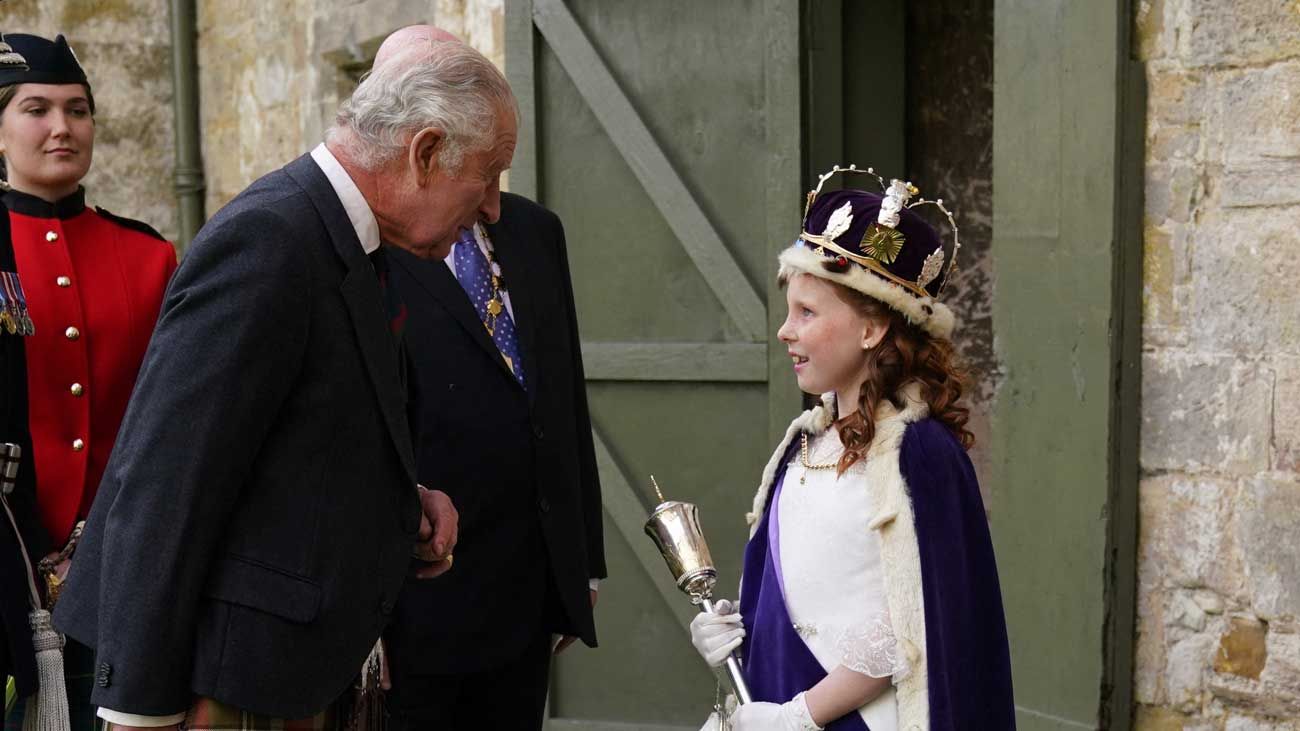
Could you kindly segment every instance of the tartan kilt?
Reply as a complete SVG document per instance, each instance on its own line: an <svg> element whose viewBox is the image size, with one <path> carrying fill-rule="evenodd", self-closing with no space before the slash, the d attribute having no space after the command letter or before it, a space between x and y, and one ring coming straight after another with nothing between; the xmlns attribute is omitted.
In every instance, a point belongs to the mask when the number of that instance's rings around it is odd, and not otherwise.
<svg viewBox="0 0 1300 731"><path fill-rule="evenodd" d="M241 710L209 698L198 698L179 726L184 731L340 731L343 727L340 716L341 701L336 701L324 710L310 717L301 719L284 719L265 716Z"/></svg>

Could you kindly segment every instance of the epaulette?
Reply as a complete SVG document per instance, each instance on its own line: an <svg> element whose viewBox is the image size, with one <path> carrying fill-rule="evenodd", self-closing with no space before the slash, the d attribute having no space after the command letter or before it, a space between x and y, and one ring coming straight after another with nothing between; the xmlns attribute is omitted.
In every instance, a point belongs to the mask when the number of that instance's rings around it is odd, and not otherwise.
<svg viewBox="0 0 1300 731"><path fill-rule="evenodd" d="M102 207L96 206L95 209L98 214L122 226L153 237L165 242L168 240L149 224L137 220L119 216L108 211Z"/></svg>

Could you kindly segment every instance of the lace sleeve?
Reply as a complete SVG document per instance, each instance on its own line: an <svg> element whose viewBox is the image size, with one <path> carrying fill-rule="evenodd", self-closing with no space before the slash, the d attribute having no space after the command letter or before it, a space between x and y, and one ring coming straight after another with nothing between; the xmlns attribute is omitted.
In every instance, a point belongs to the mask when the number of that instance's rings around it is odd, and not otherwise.
<svg viewBox="0 0 1300 731"><path fill-rule="evenodd" d="M842 665L852 670L877 678L891 676L895 684L907 676L910 669L904 655L900 652L888 613L880 613L868 622L853 625L845 629L838 639L836 646Z"/></svg>

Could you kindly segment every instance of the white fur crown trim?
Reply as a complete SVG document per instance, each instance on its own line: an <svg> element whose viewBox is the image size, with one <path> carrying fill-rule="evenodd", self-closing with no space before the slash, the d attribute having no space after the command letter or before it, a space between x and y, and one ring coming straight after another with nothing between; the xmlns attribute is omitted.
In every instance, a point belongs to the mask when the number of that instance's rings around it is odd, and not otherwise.
<svg viewBox="0 0 1300 731"><path fill-rule="evenodd" d="M806 246L791 246L779 255L780 276L788 278L800 273L810 274L842 285L878 300L903 314L909 322L919 327L934 337L950 338L955 326L955 316L947 306L931 298L919 298L905 288L852 263L844 273L837 273L826 270L823 264L827 259Z"/></svg>

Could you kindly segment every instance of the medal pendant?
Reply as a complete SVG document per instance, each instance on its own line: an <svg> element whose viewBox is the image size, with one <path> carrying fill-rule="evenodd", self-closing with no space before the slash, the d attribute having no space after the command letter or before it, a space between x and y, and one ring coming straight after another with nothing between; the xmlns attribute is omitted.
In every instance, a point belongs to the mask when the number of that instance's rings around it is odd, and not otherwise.
<svg viewBox="0 0 1300 731"><path fill-rule="evenodd" d="M0 311L0 323L9 334L16 334L18 330L17 324L7 308L6 310Z"/></svg>
<svg viewBox="0 0 1300 731"><path fill-rule="evenodd" d="M499 316L503 309L501 301L494 296L494 297L487 302L487 310L490 315L494 317Z"/></svg>

